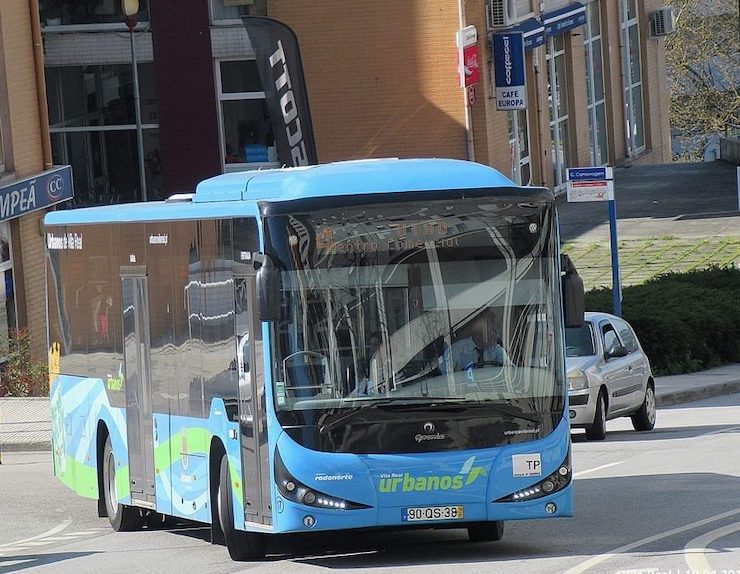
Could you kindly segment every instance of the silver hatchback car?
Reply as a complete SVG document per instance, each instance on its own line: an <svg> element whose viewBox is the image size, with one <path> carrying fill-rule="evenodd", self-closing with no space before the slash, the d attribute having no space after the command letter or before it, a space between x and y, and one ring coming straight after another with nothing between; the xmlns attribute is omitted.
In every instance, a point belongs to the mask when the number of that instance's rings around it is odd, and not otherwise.
<svg viewBox="0 0 740 574"><path fill-rule="evenodd" d="M569 416L572 427L586 428L586 437L591 440L602 440L606 437L606 420L630 415L635 430L644 431L654 429L656 417L656 407L654 381L649 362L631 326L624 320L611 314L586 312L583 327L566 329L566 365L569 396Z"/></svg>

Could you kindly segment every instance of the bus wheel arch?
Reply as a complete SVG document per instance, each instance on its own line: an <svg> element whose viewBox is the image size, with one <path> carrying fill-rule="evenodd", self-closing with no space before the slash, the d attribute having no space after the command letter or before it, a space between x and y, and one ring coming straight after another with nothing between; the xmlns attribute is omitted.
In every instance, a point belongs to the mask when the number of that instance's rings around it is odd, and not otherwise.
<svg viewBox="0 0 740 574"><path fill-rule="evenodd" d="M114 531L127 531L138 530L143 525L144 517L140 509L136 507L122 504L118 502L116 483L116 461L109 433L106 435L104 443L102 459L102 497L108 519Z"/></svg>
<svg viewBox="0 0 740 574"><path fill-rule="evenodd" d="M97 480L98 493L97 502L98 517L108 517L107 506L105 500L104 486L103 465L105 446L107 440L109 436L109 431L107 425L103 420L99 420L97 425L96 444L96 458Z"/></svg>
<svg viewBox="0 0 740 574"><path fill-rule="evenodd" d="M223 531L221 527L219 515L219 498L220 468L221 460L225 453L225 449L220 439L213 437L211 443L209 453L209 487L211 518L211 544L225 544L225 540Z"/></svg>
<svg viewBox="0 0 740 574"><path fill-rule="evenodd" d="M228 550L230 557L236 561L258 560L265 557L265 543L263 535L252 532L248 532L234 528L233 493L231 485L230 467L227 454L220 441L216 440L212 444L210 456L211 497L212 505L212 538L216 534L220 534Z"/></svg>

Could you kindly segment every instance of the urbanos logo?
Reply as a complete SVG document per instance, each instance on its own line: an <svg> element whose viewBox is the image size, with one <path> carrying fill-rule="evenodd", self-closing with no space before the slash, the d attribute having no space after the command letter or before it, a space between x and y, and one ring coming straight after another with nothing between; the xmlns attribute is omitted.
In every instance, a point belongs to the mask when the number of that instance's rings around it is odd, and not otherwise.
<svg viewBox="0 0 740 574"><path fill-rule="evenodd" d="M474 466L475 455L466 460L458 474L413 476L408 473L399 474L395 473L381 475L379 485L379 492L384 493L409 492L423 492L453 490L459 490L474 483L480 477L486 477L486 470L480 466Z"/></svg>

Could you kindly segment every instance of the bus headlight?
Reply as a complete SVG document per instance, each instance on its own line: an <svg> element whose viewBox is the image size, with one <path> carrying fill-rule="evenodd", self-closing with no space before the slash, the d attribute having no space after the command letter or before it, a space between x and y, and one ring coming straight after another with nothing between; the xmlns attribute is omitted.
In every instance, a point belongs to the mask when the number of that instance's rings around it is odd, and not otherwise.
<svg viewBox="0 0 740 574"><path fill-rule="evenodd" d="M570 371L567 375L568 390L583 390L588 388L588 380L586 374L581 370Z"/></svg>
<svg viewBox="0 0 740 574"><path fill-rule="evenodd" d="M570 462L570 450L565 459L554 472L549 475L539 482L526 488L517 491L494 501L495 502L523 502L543 497L558 492L567 486L572 481L572 472Z"/></svg>
<svg viewBox="0 0 740 574"><path fill-rule="evenodd" d="M275 460L275 477L280 494L286 499L299 504L314 507L338 510L346 510L370 508L370 506L344 499L328 495L315 489L309 487L303 484L292 476L286 468L280 456L279 452L276 451Z"/></svg>

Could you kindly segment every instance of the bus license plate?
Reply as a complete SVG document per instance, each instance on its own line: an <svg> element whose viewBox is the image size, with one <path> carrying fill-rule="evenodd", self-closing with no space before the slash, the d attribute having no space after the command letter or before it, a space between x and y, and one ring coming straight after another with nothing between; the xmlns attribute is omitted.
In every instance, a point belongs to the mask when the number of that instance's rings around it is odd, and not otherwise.
<svg viewBox="0 0 740 574"><path fill-rule="evenodd" d="M402 509L402 521L406 522L425 521L450 520L460 520L464 518L464 508L461 506L445 506L423 507L411 507Z"/></svg>

